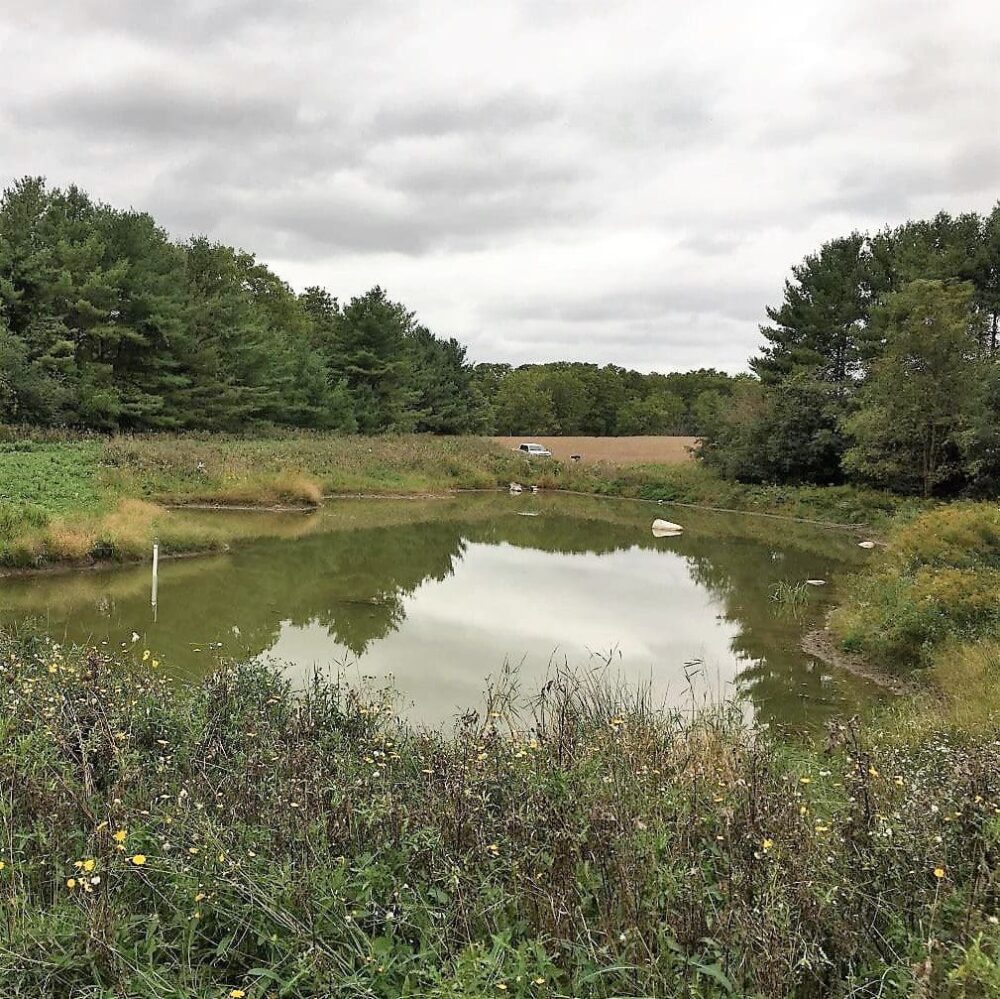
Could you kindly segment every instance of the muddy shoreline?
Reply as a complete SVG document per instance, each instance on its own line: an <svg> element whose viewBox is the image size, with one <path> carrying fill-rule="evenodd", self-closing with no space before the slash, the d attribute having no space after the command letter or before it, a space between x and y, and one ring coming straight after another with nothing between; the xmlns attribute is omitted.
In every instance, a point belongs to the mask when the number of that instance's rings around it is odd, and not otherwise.
<svg viewBox="0 0 1000 999"><path fill-rule="evenodd" d="M871 682L896 695L901 695L914 692L915 685L902 678L891 675L874 667L861 656L843 651L837 645L827 626L811 631L804 635L800 643L801 650L829 666L846 671Z"/></svg>

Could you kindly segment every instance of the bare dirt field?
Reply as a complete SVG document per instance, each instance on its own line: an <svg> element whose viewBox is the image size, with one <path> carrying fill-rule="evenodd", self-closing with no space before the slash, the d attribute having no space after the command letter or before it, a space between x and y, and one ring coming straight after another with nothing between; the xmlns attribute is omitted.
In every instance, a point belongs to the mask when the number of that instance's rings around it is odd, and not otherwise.
<svg viewBox="0 0 1000 999"><path fill-rule="evenodd" d="M672 464L684 463L693 460L689 450L697 443L698 438L673 436L597 437L574 437L527 436L523 437L493 437L498 444L515 449L523 442L536 442L548 448L556 458L567 461L575 454L579 454L583 462L602 461L620 465L639 463Z"/></svg>

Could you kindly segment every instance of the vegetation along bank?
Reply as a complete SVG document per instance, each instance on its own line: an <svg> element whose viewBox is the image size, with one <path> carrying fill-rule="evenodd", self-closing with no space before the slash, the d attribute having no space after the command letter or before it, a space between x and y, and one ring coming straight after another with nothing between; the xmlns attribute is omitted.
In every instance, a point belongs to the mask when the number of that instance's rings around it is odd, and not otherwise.
<svg viewBox="0 0 1000 999"><path fill-rule="evenodd" d="M504 487L511 481L587 493L774 513L838 523L881 523L906 502L888 493L851 487L765 486L724 480L711 470L692 463L677 466L591 464L529 459L486 439L403 435L369 437L287 432L248 438L220 435L154 435L79 438L12 429L0 447L0 565L29 568L63 562L148 558L153 537L159 537L165 555L207 550L239 540L191 521L172 506L189 504L313 506L336 494L411 495Z"/></svg>
<svg viewBox="0 0 1000 999"><path fill-rule="evenodd" d="M996 865L1000 833L1000 759L997 742L940 728L911 743L874 728L841 727L823 756L780 744L723 710L692 716L655 712L642 698L562 675L530 706L494 689L482 714L467 716L453 732L417 732L396 721L390 704L322 681L295 695L282 678L257 665L222 670L201 684L167 689L154 658L135 667L108 651L67 649L24 635L0 640L0 979L8 996L416 996L699 996L994 995L999 982Z"/></svg>

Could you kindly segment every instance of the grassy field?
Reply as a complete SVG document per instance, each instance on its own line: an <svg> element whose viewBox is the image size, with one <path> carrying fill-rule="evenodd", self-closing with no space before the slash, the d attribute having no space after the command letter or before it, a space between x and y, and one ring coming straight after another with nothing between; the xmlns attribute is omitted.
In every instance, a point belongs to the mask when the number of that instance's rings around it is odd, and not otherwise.
<svg viewBox="0 0 1000 999"><path fill-rule="evenodd" d="M547 489L733 509L841 523L880 524L905 504L888 494L851 488L769 487L726 482L696 463L654 464L565 463L555 459L528 459L488 439L419 436L347 437L303 433L251 439L213 435L168 435L79 439L9 440L0 446L0 566L33 568L61 561L76 562L147 557L155 535L167 554L205 550L237 539L214 534L210 538L188 520L171 514L167 507L189 504L314 506L333 495L422 495L461 489L493 489L517 481Z"/></svg>
<svg viewBox="0 0 1000 999"><path fill-rule="evenodd" d="M580 462L585 464L604 463L611 465L652 464L683 464L694 460L693 451L699 439L695 437L660 436L610 437L569 437L545 436L541 437L495 437L491 439L505 449L516 449L522 442L529 441L540 443L550 450L555 458L565 462L570 461L573 455L578 455Z"/></svg>
<svg viewBox="0 0 1000 999"><path fill-rule="evenodd" d="M943 711L959 728L988 730L1000 724L1000 511L994 503L956 503L899 523L890 533L884 553L869 570L851 581L844 604L833 614L830 625L846 650L860 653L882 669L900 672L922 669L935 696L930 704L917 705L936 717ZM913 719L908 716L904 727L911 726Z"/></svg>
<svg viewBox="0 0 1000 999"><path fill-rule="evenodd" d="M384 697L320 683L297 695L264 667L240 666L183 689L165 687L154 656L132 668L107 651L62 649L26 635L0 643L0 976L4 997L218 997L743 996L990 996L999 984L996 857L1000 836L1000 757L996 740L964 741L942 731L915 747L885 743L875 734L843 728L825 757L781 745L722 711L691 717L651 713L644 700L561 674L531 706L499 687L452 732L417 732L396 721Z"/></svg>

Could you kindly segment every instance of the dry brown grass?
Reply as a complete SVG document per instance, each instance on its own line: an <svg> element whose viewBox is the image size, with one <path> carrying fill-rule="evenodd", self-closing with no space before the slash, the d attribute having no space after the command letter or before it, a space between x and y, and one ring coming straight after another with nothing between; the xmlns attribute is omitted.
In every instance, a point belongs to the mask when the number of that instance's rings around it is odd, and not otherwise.
<svg viewBox="0 0 1000 999"><path fill-rule="evenodd" d="M535 442L547 447L558 460L569 461L574 454L579 454L583 463L604 462L617 465L640 464L656 464L673 465L686 463L694 460L691 451L696 445L699 438L675 436L593 437L522 436L518 437L497 437L491 438L502 446L513 449L523 442Z"/></svg>

